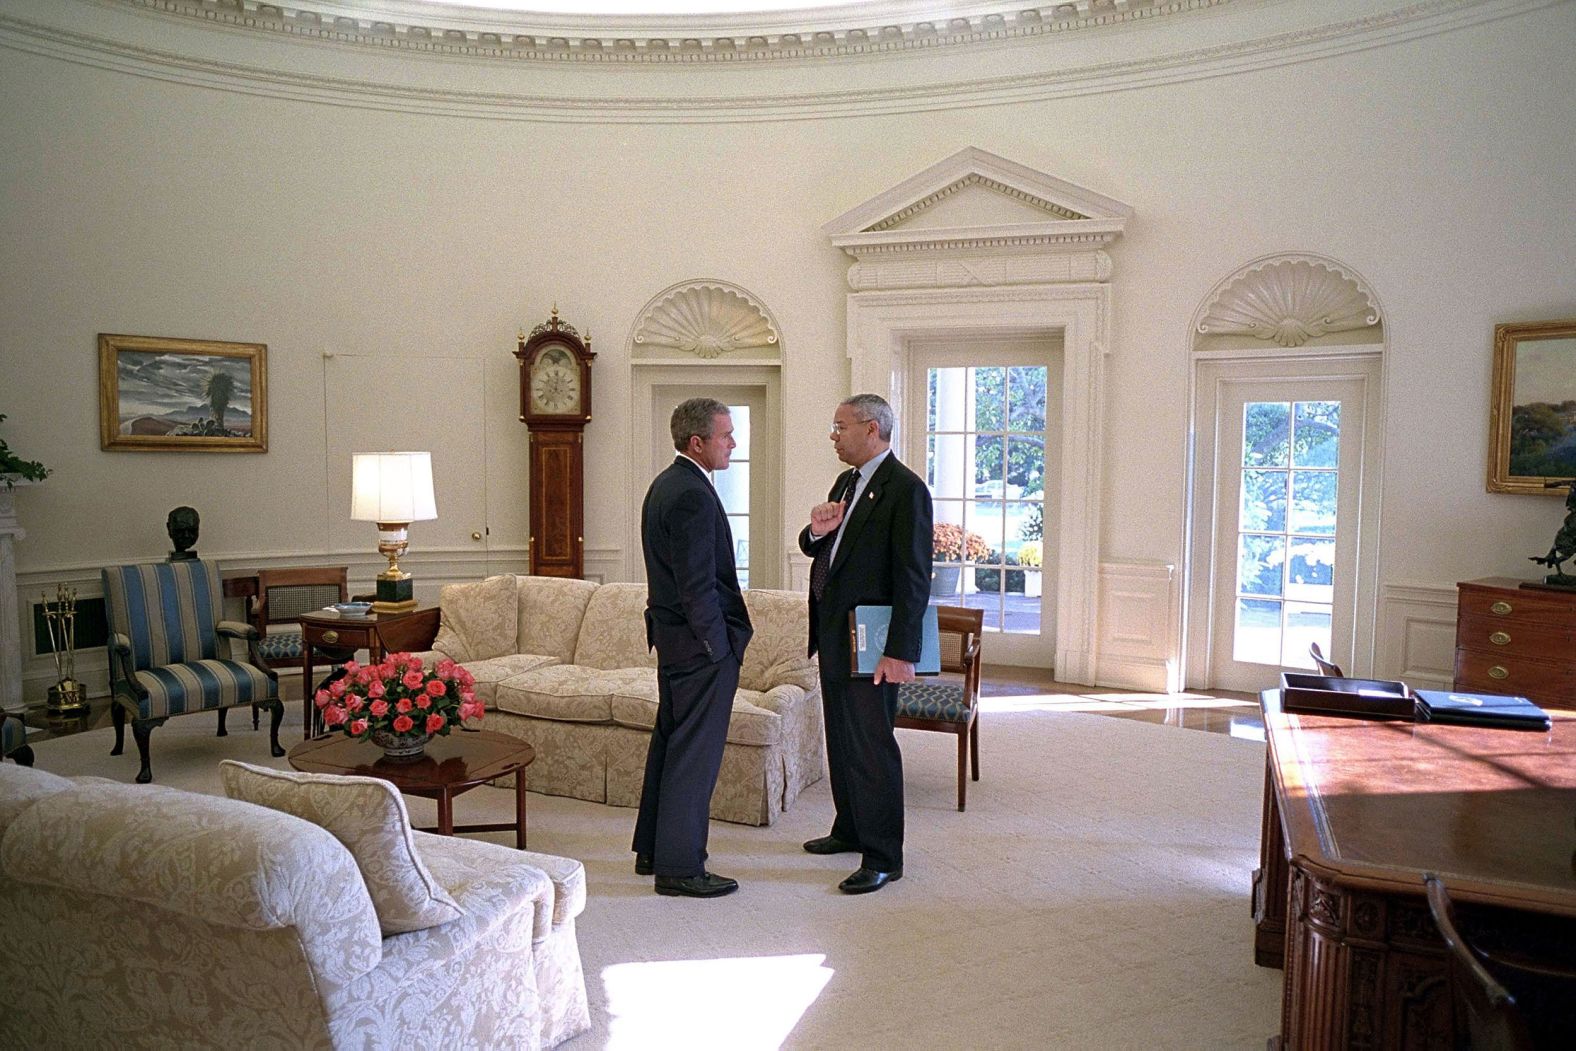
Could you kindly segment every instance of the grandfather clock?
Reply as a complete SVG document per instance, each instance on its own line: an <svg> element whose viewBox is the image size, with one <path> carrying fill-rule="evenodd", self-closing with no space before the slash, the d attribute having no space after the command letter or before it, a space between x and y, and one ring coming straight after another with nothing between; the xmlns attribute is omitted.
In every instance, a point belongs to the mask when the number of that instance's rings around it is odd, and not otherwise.
<svg viewBox="0 0 1576 1051"><path fill-rule="evenodd" d="M537 575L582 578L584 571L584 476L583 429L591 417L591 363L596 355L590 351L590 336L583 339L572 326L560 320L555 304L550 319L536 326L528 337L521 334L515 355L519 361L521 420L529 427L529 571Z"/></svg>

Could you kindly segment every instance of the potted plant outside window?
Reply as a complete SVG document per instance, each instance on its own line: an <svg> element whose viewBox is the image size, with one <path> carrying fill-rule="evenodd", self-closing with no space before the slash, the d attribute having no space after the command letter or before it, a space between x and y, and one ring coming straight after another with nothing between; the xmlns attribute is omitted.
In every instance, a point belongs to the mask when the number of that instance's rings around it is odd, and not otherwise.
<svg viewBox="0 0 1576 1051"><path fill-rule="evenodd" d="M989 549L984 539L975 533L963 530L961 526L952 523L938 522L933 525L933 561L938 564L933 566L930 594L934 597L950 597L957 594L963 561L982 561L988 557Z"/></svg>

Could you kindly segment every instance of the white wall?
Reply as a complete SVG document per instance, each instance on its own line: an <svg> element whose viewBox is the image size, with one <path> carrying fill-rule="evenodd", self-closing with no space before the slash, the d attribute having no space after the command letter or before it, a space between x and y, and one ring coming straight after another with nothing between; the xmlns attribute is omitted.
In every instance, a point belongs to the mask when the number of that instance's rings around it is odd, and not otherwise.
<svg viewBox="0 0 1576 1051"><path fill-rule="evenodd" d="M449 483L488 486L494 554L424 548L415 526L412 564L443 563L424 580L512 564L524 546L526 430L515 421L513 334L545 318L551 305L594 338L596 417L588 429L587 544L608 576L620 576L629 518L647 481L628 467L629 327L652 294L686 277L718 277L747 287L772 309L784 329L786 438L785 547L836 466L821 426L846 388L844 257L818 232L821 223L965 145L975 145L1132 204L1137 213L1112 251L1116 299L1102 561L1179 562L1182 552L1188 321L1211 286L1242 263L1271 251L1308 251L1336 258L1367 278L1383 304L1390 360L1381 585L1448 589L1458 578L1531 574L1524 556L1544 550L1561 513L1555 500L1484 493L1491 336L1496 322L1576 315L1576 68L1576 5L1564 4L1379 47L1225 76L1002 105L878 115L696 123L494 120L332 104L178 83L0 46L0 411L10 415L0 435L56 472L16 500L28 536L17 548L24 600L40 582L113 561L162 556L167 509L186 502L203 511L202 554L239 564L266 558L353 559L368 578L375 555L331 550L330 528L346 511L329 499L327 463L353 450L327 447L323 353L358 353L387 359L393 408L421 412L423 391L399 387L401 361L432 354L484 360L491 462ZM270 452L255 456L100 452L97 441L97 332L256 341L269 345ZM316 64L399 63L404 75L531 86L533 70L298 47ZM147 16L72 6L61 17L108 35L152 32ZM191 30L197 44L261 63L281 50L237 34ZM649 91L641 70L582 73ZM52 8L6 3L40 19ZM999 60L977 51L979 77Z"/></svg>

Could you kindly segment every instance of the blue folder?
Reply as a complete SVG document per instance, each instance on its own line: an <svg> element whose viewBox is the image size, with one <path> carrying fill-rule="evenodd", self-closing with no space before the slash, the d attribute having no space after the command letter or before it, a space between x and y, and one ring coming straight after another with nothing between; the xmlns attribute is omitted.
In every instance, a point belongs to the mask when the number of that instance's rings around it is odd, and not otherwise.
<svg viewBox="0 0 1576 1051"><path fill-rule="evenodd" d="M1552 726L1549 714L1525 697L1443 691L1417 690L1419 712L1429 721L1539 731L1548 731Z"/></svg>
<svg viewBox="0 0 1576 1051"><path fill-rule="evenodd" d="M871 677L884 653L892 610L890 606L860 605L850 613L850 626L852 646L852 677ZM928 675L940 673L940 644L937 612L935 606L926 606L922 625L922 648L920 657L915 666L916 674Z"/></svg>

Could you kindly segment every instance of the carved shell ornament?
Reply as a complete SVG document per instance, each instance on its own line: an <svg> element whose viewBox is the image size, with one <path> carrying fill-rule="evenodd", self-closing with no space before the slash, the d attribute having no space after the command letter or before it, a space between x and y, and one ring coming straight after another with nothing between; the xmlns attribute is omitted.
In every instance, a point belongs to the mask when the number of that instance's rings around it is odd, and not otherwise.
<svg viewBox="0 0 1576 1051"><path fill-rule="evenodd" d="M650 308L634 334L636 345L670 347L710 360L736 350L776 345L779 337L770 321L756 305L734 291L713 285L698 285L680 289Z"/></svg>
<svg viewBox="0 0 1576 1051"><path fill-rule="evenodd" d="M1286 348L1299 347L1316 336L1371 327L1379 322L1379 311L1371 296L1355 280L1322 263L1305 260L1283 260L1247 272L1227 286L1214 300L1197 330L1202 334L1245 335L1274 342Z"/></svg>

